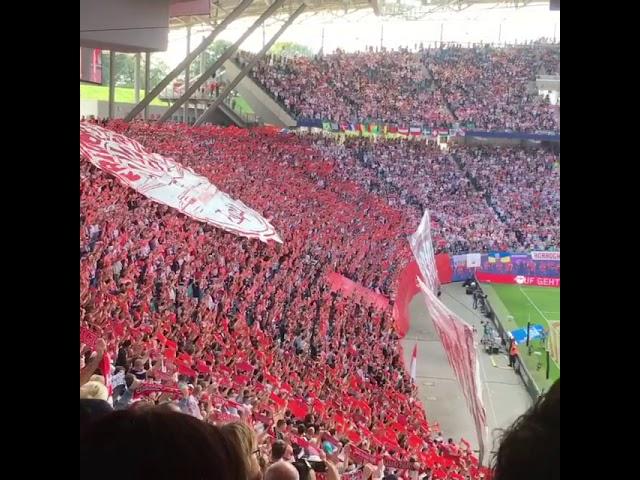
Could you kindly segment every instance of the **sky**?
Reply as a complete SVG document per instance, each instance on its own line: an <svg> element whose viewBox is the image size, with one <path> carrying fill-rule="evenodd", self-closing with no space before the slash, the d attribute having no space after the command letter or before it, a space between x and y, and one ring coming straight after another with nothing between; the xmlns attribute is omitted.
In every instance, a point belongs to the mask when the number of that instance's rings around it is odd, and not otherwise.
<svg viewBox="0 0 640 480"><path fill-rule="evenodd" d="M329 53L338 48L348 51L362 50L366 47L383 45L387 48L393 48L431 42L479 43L518 42L536 40L542 37L560 39L560 12L550 10L547 4L517 8L511 7L506 8L489 5L474 5L461 12L449 10L432 12L423 20L408 21L398 18L376 17L369 8L349 14L330 12L302 15L277 41L290 41L305 45L315 52L323 48L324 53ZM166 52L154 53L153 57L164 61L173 68L186 56L186 28L170 31L169 47ZM244 18L233 23L216 38L234 42L252 24L255 18ZM263 30L260 26L242 45L241 49L256 52L263 46ZM275 33L287 17L282 16L278 18L273 17L267 21L264 30L266 41ZM193 26L191 40L192 49L212 30L211 26Z"/></svg>

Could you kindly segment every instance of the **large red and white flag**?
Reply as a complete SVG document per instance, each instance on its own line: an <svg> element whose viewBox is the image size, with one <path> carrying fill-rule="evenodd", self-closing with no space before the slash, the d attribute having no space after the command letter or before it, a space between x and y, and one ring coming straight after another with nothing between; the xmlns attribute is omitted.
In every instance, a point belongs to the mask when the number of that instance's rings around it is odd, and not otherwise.
<svg viewBox="0 0 640 480"><path fill-rule="evenodd" d="M460 385L475 424L479 445L481 462L484 454L484 441L487 435L486 412L483 404L477 353L474 343L473 328L447 308L438 298L437 293L440 286L437 273L431 231L431 224L429 212L425 211L419 227L409 240L412 251L425 282L416 275L418 285L424 294L427 307L450 364Z"/></svg>
<svg viewBox="0 0 640 480"><path fill-rule="evenodd" d="M426 209L417 230L409 237L410 246L420 270L427 285L433 292L437 292L440 285L437 272L431 232L431 223L429 211Z"/></svg>
<svg viewBox="0 0 640 480"><path fill-rule="evenodd" d="M413 349L410 367L410 373L411 377L414 381L416 380L417 360L417 343L415 343Z"/></svg>
<svg viewBox="0 0 640 480"><path fill-rule="evenodd" d="M443 346L449 362L461 387L462 391L475 424L480 451L481 461L484 453L484 440L487 435L486 412L483 404L477 352L474 343L473 328L450 310L438 299L436 294L418 277L418 283L425 296L426 305L434 324L435 329Z"/></svg>
<svg viewBox="0 0 640 480"><path fill-rule="evenodd" d="M271 240L282 243L281 239L271 224L257 212L221 191L206 178L170 159L157 154L148 152L141 144L125 136L90 123L82 122L80 126L80 153L98 168L113 175L124 184L152 200L176 209L193 219L207 223L244 237L257 238L264 242Z"/></svg>

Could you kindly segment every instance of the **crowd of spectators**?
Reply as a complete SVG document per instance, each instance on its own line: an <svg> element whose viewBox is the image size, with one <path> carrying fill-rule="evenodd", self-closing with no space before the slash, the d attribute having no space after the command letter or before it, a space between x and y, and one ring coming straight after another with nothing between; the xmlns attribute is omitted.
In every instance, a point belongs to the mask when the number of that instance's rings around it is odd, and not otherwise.
<svg viewBox="0 0 640 480"><path fill-rule="evenodd" d="M442 95L435 87L419 55L405 50L375 52L370 49L360 53L345 53L339 50L332 54L314 57L288 57L269 56L261 60L251 73L252 77L260 83L287 108L300 118L357 123L363 121L411 125L415 124L431 127L447 126L454 120L445 105ZM252 55L243 51L240 55L241 62Z"/></svg>
<svg viewBox="0 0 640 480"><path fill-rule="evenodd" d="M86 402L110 401L107 410L163 409L161 413L179 412L221 428L251 431L244 448L267 476L270 463L298 458L323 461L331 467L325 478L379 479L390 472L407 479L477 479L485 475L467 442L444 441L438 427L428 422L414 384L403 366L402 353L390 309L368 303L364 298L333 291L325 278L334 271L393 300L396 276L412 257L405 238L416 228L424 208L430 208L438 250L452 252L558 247L558 158L540 149L452 146L449 152L422 141L351 138L340 140L323 136L283 134L273 129L240 129L113 121L102 124L140 142L149 150L175 159L262 214L282 236L283 245L246 239L195 221L132 190L80 158L81 399ZM91 402L81 408L81 419L108 414ZM87 442L105 432L88 429ZM171 426L173 419L148 415Z"/></svg>
<svg viewBox="0 0 640 480"><path fill-rule="evenodd" d="M354 181L364 189L384 199L391 206L401 209L413 225L417 225L424 209L431 211L432 229L436 252L455 254L474 252L503 251L519 252L533 250L559 249L559 157L545 148L536 148L451 145L447 151L434 144L418 140L392 139L374 141L363 137L347 137L338 143L331 137L306 136L312 138L315 148L334 163L331 171L318 171L317 175L327 182L337 179Z"/></svg>
<svg viewBox="0 0 640 480"><path fill-rule="evenodd" d="M487 201L515 235L522 248L527 251L532 250L560 249L560 236L559 225L560 211L559 156L542 149L532 148L528 149L499 146L454 147L450 150L452 155L476 183L477 187L485 194Z"/></svg>
<svg viewBox="0 0 640 480"><path fill-rule="evenodd" d="M549 103L548 99L539 95L536 90L529 91L529 82L533 82L538 74L559 74L560 56L559 47L551 46L520 47L498 48L487 47L465 48L449 48L430 50L423 55L423 60L432 74L458 121L464 125L471 123L476 129L531 132L542 131L559 131L559 116L556 108Z"/></svg>
<svg viewBox="0 0 640 480"><path fill-rule="evenodd" d="M423 49L413 52L404 49L375 51L370 48L363 52L345 53L339 50L332 54L309 57L290 57L268 56L260 60L250 75L288 109L300 118L353 123L372 121L406 126L417 125L431 128L451 125L456 122L479 129L529 132L544 131L559 131L559 107L550 105L549 100L529 88L538 74L559 74L559 45L533 45L496 48L487 46L467 48L452 46L434 49ZM245 64L254 54L241 51L236 59Z"/></svg>
<svg viewBox="0 0 640 480"><path fill-rule="evenodd" d="M428 420L404 365L390 310L368 305L360 298L331 291L324 278L333 270L369 288L393 297L393 279L411 257L405 238L414 228L399 209L347 179L317 176L333 168L319 155L314 157L311 143L270 131L212 127L198 128L113 121L106 126L141 142L147 149L174 158L257 210L272 223L284 241L283 245L245 239L192 220L133 191L81 158L80 272L81 284L81 399L111 400L112 409L123 410L159 405L219 426L239 422L249 425L257 436L255 453L264 469L276 455L328 459L344 477L367 478L393 472L404 478L481 478L481 470L468 444L445 440Z"/></svg>
<svg viewBox="0 0 640 480"><path fill-rule="evenodd" d="M432 228L436 252L446 252L452 254L493 251L522 251L513 229L501 222L485 200L484 194L475 188L465 173L449 154L432 143L399 139L373 142L366 138L347 137L343 143L337 143L328 138L315 143L336 159L336 169L345 177L352 178L368 190L386 198L389 203L407 209L416 226L423 211L428 208L431 214Z"/></svg>

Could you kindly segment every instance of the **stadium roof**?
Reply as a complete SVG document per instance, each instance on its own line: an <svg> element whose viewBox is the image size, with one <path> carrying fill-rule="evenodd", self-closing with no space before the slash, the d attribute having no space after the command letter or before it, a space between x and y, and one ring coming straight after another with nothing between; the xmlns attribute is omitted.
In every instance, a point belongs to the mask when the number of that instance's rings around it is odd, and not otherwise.
<svg viewBox="0 0 640 480"><path fill-rule="evenodd" d="M334 11L346 13L369 8L377 15L393 17L405 17L409 19L422 18L433 12L447 10L453 12L462 11L474 4L494 4L504 6L522 7L528 5L549 3L547 0L391 0L288 0L280 10L280 12L293 13L301 3L306 3L308 12ZM239 0L210 0L210 16L173 17L170 21L170 28L180 28L190 25L198 25L205 24L214 25L220 21L238 5ZM260 16L272 0L256 0L242 13L241 17L249 17ZM185 0L173 0L179 2Z"/></svg>

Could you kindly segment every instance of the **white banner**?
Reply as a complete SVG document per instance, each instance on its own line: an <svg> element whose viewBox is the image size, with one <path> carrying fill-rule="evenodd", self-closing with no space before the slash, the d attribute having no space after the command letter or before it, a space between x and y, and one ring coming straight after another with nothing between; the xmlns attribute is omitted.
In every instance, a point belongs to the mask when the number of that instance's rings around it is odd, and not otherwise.
<svg viewBox="0 0 640 480"><path fill-rule="evenodd" d="M113 175L126 185L152 200L176 209L193 219L207 223L244 237L257 238L264 242L271 240L282 243L280 237L268 221L241 201L233 199L214 185L205 177L198 175L188 168L161 155L147 152L140 143L94 124L82 122L80 126L80 153L98 168Z"/></svg>
<svg viewBox="0 0 640 480"><path fill-rule="evenodd" d="M560 251L532 251L531 256L532 260L560 261Z"/></svg>
<svg viewBox="0 0 640 480"><path fill-rule="evenodd" d="M431 233L431 229L430 216L428 210L425 210L423 217L417 230L409 238L410 246L423 277L426 281L427 285L433 292L437 292L440 284L439 283L435 262L435 258Z"/></svg>
<svg viewBox="0 0 640 480"><path fill-rule="evenodd" d="M437 295L439 284L431 235L431 227L429 211L425 211L419 227L409 239L411 248L426 284L417 276L417 281L420 288L424 293L427 307L450 364L453 369L475 423L480 451L480 463L484 460L484 444L488 431L486 423L486 412L483 404L478 361L476 349L474 343L473 328L453 313L439 300ZM471 259L480 266L480 254Z"/></svg>
<svg viewBox="0 0 640 480"><path fill-rule="evenodd" d="M477 352L474 343L473 328L447 308L427 286L418 277L418 284L424 293L427 307L450 364L453 369L461 388L471 414L474 420L480 451L480 462L483 462L484 450L484 443L488 433L486 421L486 412L483 404Z"/></svg>
<svg viewBox="0 0 640 480"><path fill-rule="evenodd" d="M481 266L481 254L479 253L469 253L466 257L466 264L467 268L476 268Z"/></svg>

